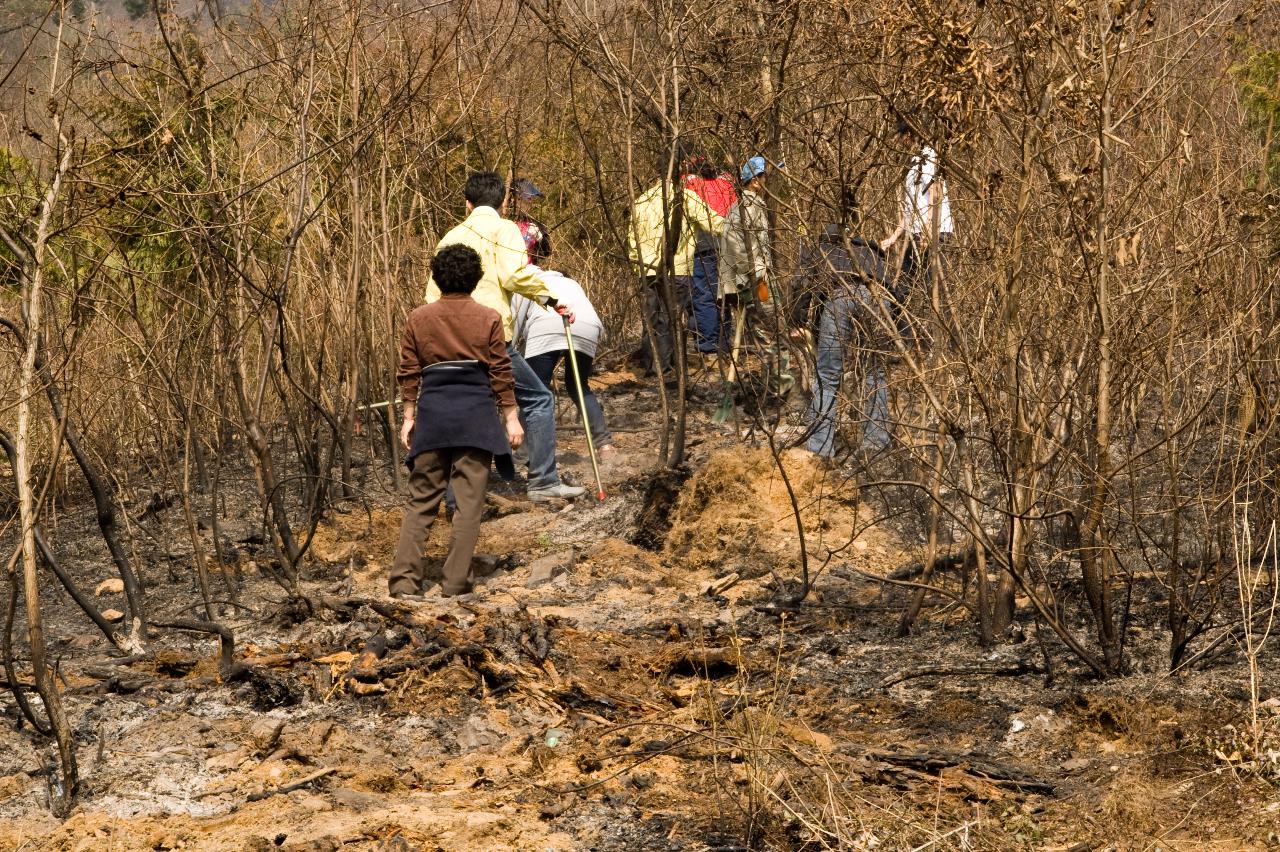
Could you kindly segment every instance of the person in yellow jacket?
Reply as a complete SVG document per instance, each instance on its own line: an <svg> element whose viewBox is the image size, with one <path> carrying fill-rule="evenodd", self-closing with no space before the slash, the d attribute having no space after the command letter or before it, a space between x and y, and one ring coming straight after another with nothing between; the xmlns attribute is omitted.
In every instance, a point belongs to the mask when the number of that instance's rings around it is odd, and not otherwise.
<svg viewBox="0 0 1280 852"><path fill-rule="evenodd" d="M572 317L569 307L558 303L539 277L539 268L529 265L525 241L518 225L502 216L507 197L506 183L496 172L473 172L467 179L464 190L468 217L444 235L437 245L437 252L446 246L460 244L474 249L480 255L483 274L471 297L480 304L496 311L501 319L515 382L515 397L525 429L529 463L527 495L534 502L573 498L585 494L585 488L564 484L559 477L555 456L554 397L511 343L514 329L510 302L512 294L520 294L540 305ZM429 304L441 298L440 289L429 279L424 300Z"/></svg>
<svg viewBox="0 0 1280 852"><path fill-rule="evenodd" d="M674 250L672 254L672 269L674 296L687 313L692 310L694 257L698 234L704 233L717 237L722 233L724 220L694 191L686 186L683 180L675 182L664 179L635 199L628 229L629 256L637 271L645 279L645 310L653 328L658 350L655 360L646 335L642 348L642 360L648 372L656 372L656 360L667 372L673 368L676 345L666 312L662 308L660 284L662 279L664 251L668 238L674 236Z"/></svg>

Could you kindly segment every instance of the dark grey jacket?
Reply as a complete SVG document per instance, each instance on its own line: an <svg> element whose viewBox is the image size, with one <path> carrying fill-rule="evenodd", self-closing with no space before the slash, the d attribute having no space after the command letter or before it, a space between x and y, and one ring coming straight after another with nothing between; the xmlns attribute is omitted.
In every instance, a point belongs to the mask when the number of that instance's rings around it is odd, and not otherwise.
<svg viewBox="0 0 1280 852"><path fill-rule="evenodd" d="M798 273L793 283L792 321L796 328L816 328L823 304L844 292L864 300L871 298L868 284L877 283L889 287L891 276L885 264L882 250L875 243L859 238L847 237L838 225L828 225L822 234L812 243L802 248Z"/></svg>

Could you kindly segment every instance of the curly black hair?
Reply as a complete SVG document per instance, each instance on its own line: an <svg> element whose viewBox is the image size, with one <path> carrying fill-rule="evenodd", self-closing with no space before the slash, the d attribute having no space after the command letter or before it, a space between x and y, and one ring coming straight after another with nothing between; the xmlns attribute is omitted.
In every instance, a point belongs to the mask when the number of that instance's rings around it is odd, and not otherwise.
<svg viewBox="0 0 1280 852"><path fill-rule="evenodd" d="M486 206L496 209L501 206L507 194L507 188L504 181L496 172L488 171L482 171L469 174L464 187L464 197L473 207Z"/></svg>
<svg viewBox="0 0 1280 852"><path fill-rule="evenodd" d="M455 244L439 249L433 257L430 264L433 280L443 294L471 294L483 275L481 259L475 250L465 245Z"/></svg>

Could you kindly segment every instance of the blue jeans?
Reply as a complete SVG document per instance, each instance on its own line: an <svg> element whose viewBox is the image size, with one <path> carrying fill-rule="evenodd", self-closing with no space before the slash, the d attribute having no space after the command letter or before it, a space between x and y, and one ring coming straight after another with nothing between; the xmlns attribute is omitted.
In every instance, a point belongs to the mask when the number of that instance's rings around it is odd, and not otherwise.
<svg viewBox="0 0 1280 852"><path fill-rule="evenodd" d="M612 442L612 437L606 423L602 407L590 387L589 380L592 371L593 357L575 349L575 358L583 385L583 394L585 401L587 418L593 442L599 447ZM564 390L577 408L581 408L571 367L567 360L567 350L558 350L527 357L527 363L548 389L552 388L554 371L561 360L565 359L564 374Z"/></svg>
<svg viewBox="0 0 1280 852"><path fill-rule="evenodd" d="M515 384L515 395L520 415L525 431L525 445L528 455L528 489L556 486L560 481L556 466L555 445L554 397L551 392L517 350L509 344L508 348Z"/></svg>
<svg viewBox="0 0 1280 852"><path fill-rule="evenodd" d="M864 288L858 287L855 295L841 295L826 302L821 313L816 346L816 383L810 410L812 430L807 449L826 458L834 457L838 397L845 369L846 352L856 344L859 348L857 356L862 388L858 408L862 422L862 446L869 449L881 449L889 445L887 387L884 365L868 348L871 337L871 297Z"/></svg>
<svg viewBox="0 0 1280 852"><path fill-rule="evenodd" d="M695 254L692 276L673 276L672 283L674 303L677 310L683 309L689 317L689 326L695 333L696 344L699 352L712 353L725 348L721 341L721 315L716 299L718 283L718 266L715 253ZM657 345L658 359L668 374L674 369L674 357L677 351L683 356L685 350L682 340L678 346L660 296L660 280L652 276L646 279L644 309L650 320ZM646 334L642 342L640 359L648 372L656 372L655 359Z"/></svg>
<svg viewBox="0 0 1280 852"><path fill-rule="evenodd" d="M718 256L715 251L695 253L693 260L692 281L687 306L695 335L697 350L702 353L713 353L721 349L721 316L716 297L718 286Z"/></svg>

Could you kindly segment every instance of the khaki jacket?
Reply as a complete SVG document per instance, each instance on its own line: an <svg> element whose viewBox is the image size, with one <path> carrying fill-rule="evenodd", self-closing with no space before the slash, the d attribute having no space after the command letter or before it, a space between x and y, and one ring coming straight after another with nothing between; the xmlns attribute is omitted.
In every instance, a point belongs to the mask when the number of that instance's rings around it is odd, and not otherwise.
<svg viewBox="0 0 1280 852"><path fill-rule="evenodd" d="M753 293L757 280L769 278L772 261L767 205L764 197L750 190L745 190L727 213L719 247L719 297L731 293Z"/></svg>

